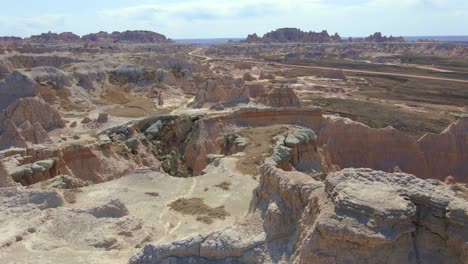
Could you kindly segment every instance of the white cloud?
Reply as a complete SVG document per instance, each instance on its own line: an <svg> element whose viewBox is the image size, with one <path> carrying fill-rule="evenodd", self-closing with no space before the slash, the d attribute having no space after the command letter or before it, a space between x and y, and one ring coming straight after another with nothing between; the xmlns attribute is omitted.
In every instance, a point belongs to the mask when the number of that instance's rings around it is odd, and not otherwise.
<svg viewBox="0 0 468 264"><path fill-rule="evenodd" d="M139 29L156 31L172 38L234 37L243 37L250 33L256 32L260 35L280 27L297 27L307 31L311 30L316 31L327 30L332 34L336 32L343 36L366 36L376 31L381 31L385 34L402 35L453 34L467 34L463 17L468 9L468 1L464 0L291 0L287 1L283 0L216 0L126 0L124 6L120 0L118 4L101 4L98 10L89 7L84 11L63 9L70 14L57 14L41 15L40 11L28 13L28 17L16 14L0 17L0 35L14 35L27 36L51 30L55 32L72 31L78 34L85 34L102 30L107 32Z"/></svg>
<svg viewBox="0 0 468 264"><path fill-rule="evenodd" d="M279 0L258 0L254 2L247 0L230 1L226 0L212 1L205 0L201 1L187 1L178 3L156 4L152 4L140 5L122 8L101 11L101 14L114 17L133 18L165 16L169 16L173 19L202 20L241 18L246 17L285 13L289 13L299 10L310 10L314 8L319 8L323 6L320 0L310 0L306 1L294 0L287 1Z"/></svg>
<svg viewBox="0 0 468 264"><path fill-rule="evenodd" d="M450 0L370 0L367 4L367 6L375 8L407 8L428 7L443 7L448 5L451 4Z"/></svg>
<svg viewBox="0 0 468 264"><path fill-rule="evenodd" d="M59 30L64 27L67 22L69 16L66 14L45 14L40 16L24 18L25 17L0 16L0 24L2 28L1 31L6 33L3 35L8 35L21 36L26 37L39 32L55 31Z"/></svg>
<svg viewBox="0 0 468 264"><path fill-rule="evenodd" d="M320 0L292 0L288 1L280 0L258 0L254 2L250 0L242 0L234 1L224 0L212 1L208 0L192 1L174 3L137 5L121 8L103 10L99 12L101 17L124 22L132 28L153 29L174 37L199 37L203 36L212 37L224 35L228 37L243 36L249 33L267 31L286 26L301 27L300 21L308 20L312 21L313 17L318 18L327 6ZM304 30L314 30L309 27ZM321 27L315 30L325 29Z"/></svg>

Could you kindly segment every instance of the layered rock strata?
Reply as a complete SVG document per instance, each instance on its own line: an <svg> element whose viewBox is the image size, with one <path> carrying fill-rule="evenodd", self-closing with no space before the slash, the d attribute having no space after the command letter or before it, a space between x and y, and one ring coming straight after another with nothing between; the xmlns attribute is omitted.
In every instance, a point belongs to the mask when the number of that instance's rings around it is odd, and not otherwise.
<svg viewBox="0 0 468 264"><path fill-rule="evenodd" d="M226 229L164 245L147 245L144 250L131 259L129 263L332 263L354 263L358 262L379 263L384 259L389 263L465 263L468 259L466 226L468 222L468 207L465 200L456 196L454 192L439 182L431 183L408 174L400 173L388 173L366 169L348 169L330 174L323 183L307 175L297 171L287 172L270 164L264 164L260 169L262 175L259 187L254 191L250 214L233 226Z"/></svg>

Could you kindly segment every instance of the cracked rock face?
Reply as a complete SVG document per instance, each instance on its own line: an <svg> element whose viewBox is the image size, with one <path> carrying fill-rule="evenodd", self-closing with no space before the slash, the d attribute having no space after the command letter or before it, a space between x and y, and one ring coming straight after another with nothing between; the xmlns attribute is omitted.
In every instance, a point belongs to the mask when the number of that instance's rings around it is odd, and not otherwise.
<svg viewBox="0 0 468 264"><path fill-rule="evenodd" d="M52 130L58 128L63 128L65 125L58 110L57 110L47 103L41 99L37 97L30 97L26 98L21 98L17 100L12 104L8 106L5 110L0 113L0 130L4 128L5 121L9 119L13 121L16 126L21 126L24 122L29 122L32 124L38 123L46 130Z"/></svg>
<svg viewBox="0 0 468 264"><path fill-rule="evenodd" d="M147 245L143 251L132 258L129 263L380 263L384 258L386 263L466 263L468 259L467 242L468 204L444 185L435 185L409 174L399 173L388 173L366 169L348 169L330 174L323 183L305 174L295 171L287 172L266 164L261 167L262 177L259 187L255 191L251 206L251 213L232 227L206 235L175 242L169 245ZM231 232L238 227L237 232Z"/></svg>
<svg viewBox="0 0 468 264"><path fill-rule="evenodd" d="M2 212L0 222L10 222L12 225L4 225L0 230L3 234L0 238L0 257L7 251L20 247L17 242L27 239L28 247L39 252L44 251L52 251L66 247L69 247L77 251L88 251L92 249L100 251L117 250L128 250L140 245L151 236L150 232L151 228L143 225L140 219L128 215L128 211L121 201L117 200L111 201L107 204L90 209L66 208L60 194L55 191L33 191L20 188L1 188L0 193L0 208ZM66 251L58 254L66 258Z"/></svg>

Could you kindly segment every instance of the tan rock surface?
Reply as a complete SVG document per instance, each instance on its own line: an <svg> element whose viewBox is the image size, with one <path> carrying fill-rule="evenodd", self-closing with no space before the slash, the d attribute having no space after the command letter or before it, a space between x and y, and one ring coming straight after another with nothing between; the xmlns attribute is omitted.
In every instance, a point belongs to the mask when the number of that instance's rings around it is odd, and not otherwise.
<svg viewBox="0 0 468 264"><path fill-rule="evenodd" d="M373 129L363 124L343 119L327 119L328 124L323 127L318 134L318 144L323 147L326 158L333 164L342 168L353 167L365 167L387 171L391 172L396 165L404 172L411 173L423 178L435 178L442 180L447 176L451 175L461 182L468 182L468 169L466 161L468 157L467 150L468 146L467 141L466 126L468 122L468 118L463 117L439 135L429 134L418 140L392 128L378 129Z"/></svg>
<svg viewBox="0 0 468 264"><path fill-rule="evenodd" d="M12 187L16 185L15 183L4 167L3 163L0 160L0 188L5 187Z"/></svg>
<svg viewBox="0 0 468 264"><path fill-rule="evenodd" d="M301 107L301 103L299 99L295 93L293 89L285 87L281 88L275 88L264 96L259 98L259 102L271 107Z"/></svg>
<svg viewBox="0 0 468 264"><path fill-rule="evenodd" d="M31 97L27 98L21 98L17 100L6 109L0 113L0 128L4 127L5 120L9 119L12 120L15 125L19 126L23 124L24 122L29 121L31 124L38 123L46 130L52 130L57 128L61 128L65 126L64 122L61 117L60 113L50 105L42 100L36 97Z"/></svg>
<svg viewBox="0 0 468 264"><path fill-rule="evenodd" d="M181 259L195 263L203 263L207 260L225 264L232 260L244 263L273 263L277 262L292 263L336 263L359 262L364 260L368 263L379 263L383 258L389 263L462 263L467 260L465 227L468 214L468 208L465 203L446 187L434 185L408 174L389 174L368 169L348 169L329 175L324 183L314 180L308 175L297 172L285 172L270 165L265 165L261 167L262 179L254 194L251 207L252 214L232 227L203 236L195 237L164 245L147 245L143 251L132 258L129 263L162 263L176 259ZM254 228L262 225L249 219L255 218L256 212L260 212L264 233L260 230L256 233ZM230 231L238 225L243 227L234 233ZM422 215L415 213L421 209L429 213ZM446 213L445 207L452 208L453 213ZM246 221L249 227L243 226Z"/></svg>
<svg viewBox="0 0 468 264"><path fill-rule="evenodd" d="M50 141L50 138L47 132L42 126L40 123L36 122L31 126L22 130L21 133L25 140L33 144L41 144Z"/></svg>
<svg viewBox="0 0 468 264"><path fill-rule="evenodd" d="M14 147L25 148L28 146L26 141L24 137L22 136L20 131L15 125L12 120L8 119L7 119L2 123L4 124L4 128L3 132L0 136L0 150L9 149L7 148Z"/></svg>

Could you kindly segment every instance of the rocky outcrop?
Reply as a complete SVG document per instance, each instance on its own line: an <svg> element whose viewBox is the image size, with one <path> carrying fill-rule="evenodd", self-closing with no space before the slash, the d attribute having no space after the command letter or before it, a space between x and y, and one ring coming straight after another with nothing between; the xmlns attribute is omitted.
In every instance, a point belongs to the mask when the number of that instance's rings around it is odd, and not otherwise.
<svg viewBox="0 0 468 264"><path fill-rule="evenodd" d="M303 219L301 229L306 232L301 234L300 245L293 257L293 261L320 263L326 263L331 260L340 263L364 261L370 263L375 263L382 259L389 263L463 263L468 260L467 249L467 235L466 230L468 211L466 201L455 196L453 192L439 183L435 185L411 175L402 173L391 174L367 169L347 169L328 176L325 182L325 192L331 204L323 206L321 212L314 214L308 219ZM315 228L310 229L305 222L315 220ZM313 209L309 204L308 208Z"/></svg>
<svg viewBox="0 0 468 264"><path fill-rule="evenodd" d="M129 65L121 65L117 68L113 70L109 73L109 81L114 84L121 84L121 85L129 83L136 84L146 81L156 81L156 73L155 69L144 67L137 65L127 64Z"/></svg>
<svg viewBox="0 0 468 264"><path fill-rule="evenodd" d="M85 35L82 38L83 41L98 42L117 42L140 43L173 43L173 40L167 39L164 35L149 31L143 31L135 30L137 31L112 32L111 34L102 31L97 33Z"/></svg>
<svg viewBox="0 0 468 264"><path fill-rule="evenodd" d="M221 105L224 107L234 107L243 104L247 104L254 99L258 102L268 106L283 107L297 107L301 105L299 100L293 90L288 88L275 88L267 92L266 88L261 84L255 83L245 83L245 79L236 79L229 77L222 77L224 78L211 79L201 84L198 89L198 92L194 99L188 106L193 108L212 107L216 105ZM254 80L253 76L248 75L247 80Z"/></svg>
<svg viewBox="0 0 468 264"><path fill-rule="evenodd" d="M404 172L410 173L422 178L435 178L441 180L450 175L460 182L468 182L468 168L466 162L468 155L467 133L468 117L463 117L440 134L427 134L418 140L404 133L390 127L382 129L374 129L360 123L341 118L326 118L326 124L318 132L318 145L323 148L325 157L330 164L337 165L341 168L358 167L371 168L391 172L397 166Z"/></svg>
<svg viewBox="0 0 468 264"><path fill-rule="evenodd" d="M163 69L157 69L156 74L157 80L162 83L173 86L174 85L178 84L177 83L176 79L173 73Z"/></svg>
<svg viewBox="0 0 468 264"><path fill-rule="evenodd" d="M301 107L301 103L299 99L292 88L284 87L278 87L273 89L263 96L257 99L257 101L267 106L274 107Z"/></svg>
<svg viewBox="0 0 468 264"><path fill-rule="evenodd" d="M208 163L206 158L208 154L218 154L222 153L225 135L229 134L230 128L238 126L249 127L269 126L272 124L282 124L299 125L310 128L313 130L319 129L323 121L320 110L316 108L307 108L301 109L293 108L271 109L267 109L245 108L237 111L229 115L219 117L205 118L199 120L187 139L184 151L185 164L193 171L193 175L199 175Z"/></svg>
<svg viewBox="0 0 468 264"><path fill-rule="evenodd" d="M274 74L262 71L261 71L259 76L259 80L271 80L275 79L275 78Z"/></svg>
<svg viewBox="0 0 468 264"><path fill-rule="evenodd" d="M94 90L101 86L104 82L108 80L108 74L107 70L103 67L94 64L88 63L74 63L71 70L76 81L77 85L87 90Z"/></svg>
<svg viewBox="0 0 468 264"><path fill-rule="evenodd" d="M241 101L248 102L248 95L241 96L244 86L244 81L241 79L235 79L228 76L218 78L214 79L210 79L206 81L199 86L197 94L194 99L189 105L189 107L198 108L204 107L206 103L209 106L213 105L223 100L227 101L229 99Z"/></svg>
<svg viewBox="0 0 468 264"><path fill-rule="evenodd" d="M132 258L129 263L164 263L174 261L197 263L275 263L279 262L292 263L381 263L382 259L387 263L464 263L467 259L467 240L468 208L465 201L455 196L454 192L440 183L435 185L409 174L399 173L393 174L367 169L347 169L329 175L324 182L317 181L305 174L296 171L287 172L266 164L261 167L262 176L259 187L254 191L250 215L229 228L209 234L178 241L165 245L147 245L142 252Z"/></svg>
<svg viewBox="0 0 468 264"><path fill-rule="evenodd" d="M32 184L50 179L54 177L59 174L59 160L56 158L52 158L50 159L40 160L32 163L14 167L10 168L9 173L14 181L22 185L27 186Z"/></svg>
<svg viewBox="0 0 468 264"><path fill-rule="evenodd" d="M154 152L154 147L144 138L137 137L137 133L129 132L133 129L128 127L126 132L124 129L117 133L111 134L110 137L103 135L101 140L93 144L83 145L71 145L66 147L61 150L61 159L63 163L61 174L67 174L82 180L94 183L100 183L119 178L128 173L138 168L147 167L159 169L160 163L155 157Z"/></svg>
<svg viewBox="0 0 468 264"><path fill-rule="evenodd" d="M20 131L10 119L8 119L3 122L3 132L0 136L0 150L2 150L7 149L12 147L25 148L28 146L26 141L25 139L20 132Z"/></svg>
<svg viewBox="0 0 468 264"><path fill-rule="evenodd" d="M273 150L272 155L265 160L265 163L280 168L285 171L291 171L295 170L310 174L314 174L326 172L328 169L324 166L324 162L318 150L316 142L317 137L312 130L303 128L296 128L294 129L290 129L286 134L277 136L276 139L276 146Z"/></svg>
<svg viewBox="0 0 468 264"><path fill-rule="evenodd" d="M178 177L192 177L192 172L186 165L183 154L186 146L186 141L196 122L199 117L192 118L189 116L183 115L181 116L164 116L145 121L149 125L143 125L143 122L141 123L143 131L147 139L151 141L155 146L157 150L156 153L157 158L161 161L161 166L165 173Z"/></svg>
<svg viewBox="0 0 468 264"><path fill-rule="evenodd" d="M0 188L5 187L12 187L16 185L14 181L8 173L4 167L3 163L0 160Z"/></svg>
<svg viewBox="0 0 468 264"><path fill-rule="evenodd" d="M341 37L336 33L331 37L326 30L319 33L313 32L304 32L299 29L295 28L281 28L274 31L269 32L260 38L255 34L248 36L245 42L259 42L264 43L268 42L279 43L300 42L307 43L314 43L341 42Z"/></svg>
<svg viewBox="0 0 468 264"><path fill-rule="evenodd" d="M442 133L438 135L429 134L418 140L404 133L391 128L375 129L345 118L327 116L323 117L319 109L311 108L289 108L265 109L245 108L226 116L203 118L196 120L185 136L173 141L169 140L166 148L170 149L171 144L177 148L180 159L193 175L199 175L207 165L207 154L224 154L226 135L232 134L231 128L248 126L252 127L269 126L273 124L298 125L313 130L317 136L317 146L323 155L324 159L322 166L329 170L342 168L359 167L369 168L391 172L397 167L404 172L414 174L421 178L436 178L441 180L450 175L458 182L466 182L468 178L466 163L467 157L466 130L467 118L462 118ZM162 126L162 123L156 124L158 120L150 118L145 129L152 125ZM177 124L179 117L173 117L168 118Z"/></svg>
<svg viewBox="0 0 468 264"><path fill-rule="evenodd" d="M0 37L0 43L17 43L22 41L23 39L21 37L9 36L4 36Z"/></svg>
<svg viewBox="0 0 468 264"><path fill-rule="evenodd" d="M11 72L7 65L6 65L2 62L0 62L0 80L1 80L7 77Z"/></svg>
<svg viewBox="0 0 468 264"><path fill-rule="evenodd" d="M112 43L118 42L129 43L173 43L174 41L161 34L150 31L135 30L133 31L116 32L109 33L101 31L102 32L88 34L81 37L71 32L55 33L49 31L48 33L43 33L39 35L33 35L28 38L8 37L0 37L0 42L9 43L11 42L16 43L51 43L55 44L62 43L97 42Z"/></svg>
<svg viewBox="0 0 468 264"><path fill-rule="evenodd" d="M427 134L418 140L419 144L419 148L424 154L424 159L428 167L431 177L435 177L442 180L444 176L453 176L457 180L461 182L468 182L468 163L466 162L468 159L468 116L466 115L457 121L449 126L446 130L439 134ZM423 173L415 172L417 176Z"/></svg>
<svg viewBox="0 0 468 264"><path fill-rule="evenodd" d="M26 126L22 125L21 128L21 133L25 140L33 144L41 144L50 141L49 135L48 135L47 131L43 128L41 124L37 122L32 125L31 126L28 120L26 123L25 121Z"/></svg>
<svg viewBox="0 0 468 264"><path fill-rule="evenodd" d="M28 76L20 71L15 70L3 80L0 80L0 111L3 110L19 98L28 97L32 97L36 95L36 82Z"/></svg>
<svg viewBox="0 0 468 264"><path fill-rule="evenodd" d="M12 176L15 182L21 183L23 185L30 185L51 179L59 175L67 175L80 181L92 183L99 183L104 182L118 178L138 168L145 167L152 168L159 171L160 164L155 155L156 151L154 146L143 136L139 136L132 126L120 127L108 135L106 134L101 135L99 141L84 145L68 145L61 148L34 146L27 148L18 150L14 149L1 153L2 159L8 174Z"/></svg>
<svg viewBox="0 0 468 264"><path fill-rule="evenodd" d="M28 42L45 43L57 43L61 42L68 43L75 43L80 41L80 36L76 35L71 32L64 32L59 34L55 33L53 33L49 31L48 33L43 33L39 35L33 35L29 38L28 38L24 40Z"/></svg>
<svg viewBox="0 0 468 264"><path fill-rule="evenodd" d="M40 67L31 68L27 73L32 79L39 83L47 84L52 85L60 89L61 89L72 84L72 79L71 75L53 67L48 67L44 66Z"/></svg>
<svg viewBox="0 0 468 264"><path fill-rule="evenodd" d="M366 42L375 42L379 43L384 42L403 42L405 41L403 37L397 37L389 36L391 37L384 36L383 37L381 32L377 32L373 34L366 38L365 39Z"/></svg>
<svg viewBox="0 0 468 264"><path fill-rule="evenodd" d="M6 120L11 120L17 126L19 126L26 122L33 124L38 123L46 130L52 130L58 128L63 128L65 124L61 117L59 112L53 107L39 98L35 97L30 97L26 98L21 98L17 100L7 108L4 111L0 112L0 132L5 126L4 124Z"/></svg>

